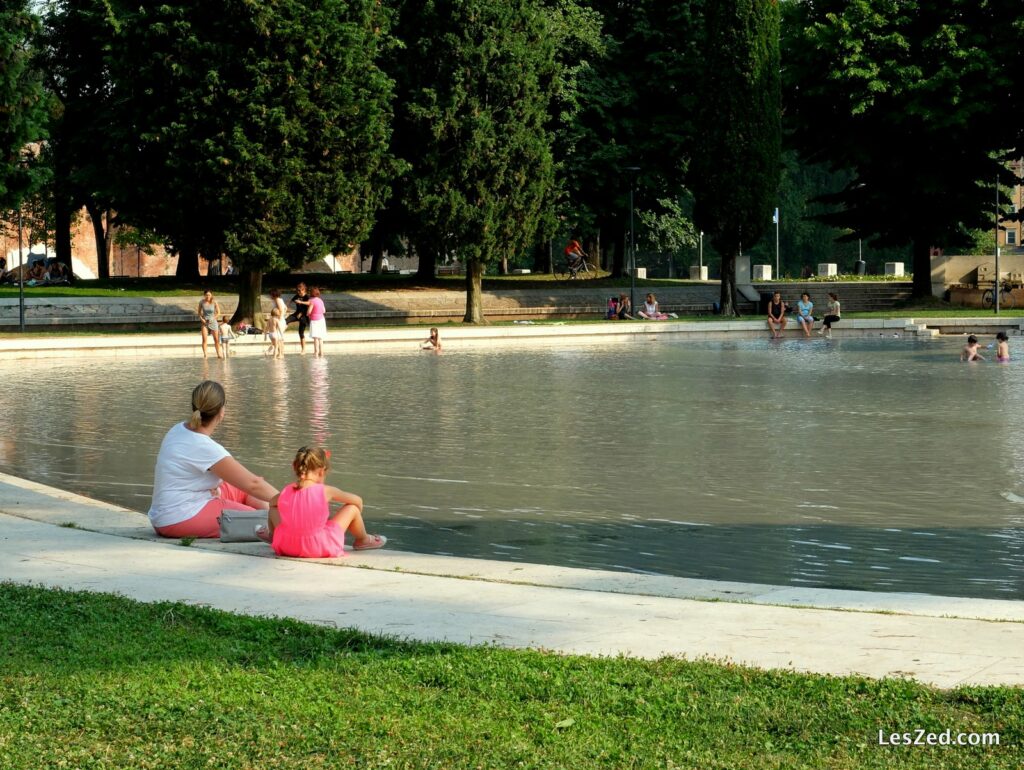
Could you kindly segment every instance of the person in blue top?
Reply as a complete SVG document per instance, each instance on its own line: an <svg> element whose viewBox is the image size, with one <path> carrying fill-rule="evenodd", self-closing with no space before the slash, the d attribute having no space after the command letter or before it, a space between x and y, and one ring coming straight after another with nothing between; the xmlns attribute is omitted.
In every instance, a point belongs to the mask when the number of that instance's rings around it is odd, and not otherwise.
<svg viewBox="0 0 1024 770"><path fill-rule="evenodd" d="M805 292L801 294L801 298L797 303L797 320L804 333L805 337L810 337L814 322L814 318L812 314L814 305L811 301L808 293Z"/></svg>

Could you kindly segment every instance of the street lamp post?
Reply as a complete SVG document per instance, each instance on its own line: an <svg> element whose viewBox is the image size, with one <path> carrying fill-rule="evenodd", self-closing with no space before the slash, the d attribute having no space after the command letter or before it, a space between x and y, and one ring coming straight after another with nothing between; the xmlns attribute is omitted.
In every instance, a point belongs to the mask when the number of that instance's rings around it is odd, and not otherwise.
<svg viewBox="0 0 1024 770"><path fill-rule="evenodd" d="M18 242L19 264L19 328L20 332L25 332L25 313L24 284L25 276L23 250L23 236L22 213L21 203L19 201L18 216Z"/></svg>
<svg viewBox="0 0 1024 770"><path fill-rule="evenodd" d="M1000 294L1001 290L1000 275L1000 258L999 235L999 222L1000 218L998 176L997 174L995 186L995 283L993 297L994 314L998 315L1000 311Z"/></svg>
<svg viewBox="0 0 1024 770"><path fill-rule="evenodd" d="M630 240L630 274L631 278L630 293L630 309L632 313L636 313L635 294L635 282L636 274L635 251L634 214L634 191L636 178L636 174L641 168L633 165L624 169L631 172L630 185L630 222L629 226Z"/></svg>

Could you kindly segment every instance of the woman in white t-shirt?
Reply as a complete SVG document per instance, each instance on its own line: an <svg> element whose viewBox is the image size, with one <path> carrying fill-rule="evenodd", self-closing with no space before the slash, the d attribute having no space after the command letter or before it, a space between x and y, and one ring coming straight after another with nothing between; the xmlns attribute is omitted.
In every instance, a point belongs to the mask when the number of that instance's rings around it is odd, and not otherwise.
<svg viewBox="0 0 1024 770"><path fill-rule="evenodd" d="M163 439L156 462L152 503L148 514L155 531L162 536L176 538L184 537L215 538L219 536L218 518L223 510L251 510L268 507L268 502L279 492L262 478L250 472L210 437L224 418L225 391L218 382L204 380L192 392L192 415L188 423L178 423L170 429Z"/></svg>

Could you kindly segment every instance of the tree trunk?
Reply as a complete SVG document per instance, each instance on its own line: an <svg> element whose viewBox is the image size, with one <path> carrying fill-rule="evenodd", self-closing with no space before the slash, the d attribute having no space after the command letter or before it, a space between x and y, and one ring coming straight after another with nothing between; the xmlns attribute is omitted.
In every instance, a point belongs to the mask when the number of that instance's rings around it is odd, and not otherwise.
<svg viewBox="0 0 1024 770"><path fill-rule="evenodd" d="M58 189L57 189L54 204L55 251L57 259L68 266L72 267L72 247L71 234L72 208Z"/></svg>
<svg viewBox="0 0 1024 770"><path fill-rule="evenodd" d="M264 320L261 303L262 283L262 275L261 271L243 270L240 275L239 284L238 306L231 320L232 326L246 319L250 319L251 324L260 328L264 328Z"/></svg>
<svg viewBox="0 0 1024 770"><path fill-rule="evenodd" d="M912 244L912 263L913 277L912 296L916 299L924 299L932 296L931 271L931 254L930 250L931 244L922 238L915 238Z"/></svg>
<svg viewBox="0 0 1024 770"><path fill-rule="evenodd" d="M198 281L200 276L199 269L199 261L198 248L192 244L176 244L178 252L178 260L175 273L176 278L183 280Z"/></svg>
<svg viewBox="0 0 1024 770"><path fill-rule="evenodd" d="M599 234L596 236L585 236L582 244L585 253L589 255L589 261L598 269L602 268L602 252Z"/></svg>
<svg viewBox="0 0 1024 770"><path fill-rule="evenodd" d="M533 253L532 272L539 274L549 274L553 273L552 254L553 245L550 239L545 241L536 243L533 248Z"/></svg>
<svg viewBox="0 0 1024 770"><path fill-rule="evenodd" d="M740 316L734 300L736 292L736 257L734 249L728 249L723 252L721 265L720 315L725 316Z"/></svg>
<svg viewBox="0 0 1024 770"><path fill-rule="evenodd" d="M500 259L498 267L500 275L504 276L509 274L508 263L508 257L504 254Z"/></svg>
<svg viewBox="0 0 1024 770"><path fill-rule="evenodd" d="M383 270L383 249L378 249L374 244L371 248L371 260L370 273L376 275L382 274Z"/></svg>
<svg viewBox="0 0 1024 770"><path fill-rule="evenodd" d="M421 281L433 281L435 278L437 259L437 251L431 247L424 247L418 243L416 245L416 251L419 257L419 262L417 274L417 278Z"/></svg>
<svg viewBox="0 0 1024 770"><path fill-rule="evenodd" d="M611 256L611 276L619 279L628 273L626 271L629 266L629 246L626 242L626 227L615 219L608 219L601 227L601 232L607 236L605 243L610 244Z"/></svg>
<svg viewBox="0 0 1024 770"><path fill-rule="evenodd" d="M111 244L110 227L104 225L109 222L111 217L111 210L101 211L93 202L87 202L85 207L92 222L96 244L97 272L97 277L101 279L110 279L110 248Z"/></svg>
<svg viewBox="0 0 1024 770"><path fill-rule="evenodd" d="M464 323L481 324L486 323L482 311L482 278L484 271L484 266L482 261L478 259L470 259L466 265L466 280L467 298L466 313L464 317Z"/></svg>

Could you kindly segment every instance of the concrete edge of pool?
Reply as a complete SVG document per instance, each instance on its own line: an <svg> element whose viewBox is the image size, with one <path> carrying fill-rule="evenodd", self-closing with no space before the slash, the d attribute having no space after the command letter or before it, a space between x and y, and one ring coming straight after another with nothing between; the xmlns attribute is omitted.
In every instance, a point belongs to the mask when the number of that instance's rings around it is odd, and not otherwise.
<svg viewBox="0 0 1024 770"><path fill-rule="evenodd" d="M961 685L1024 685L1024 623L992 621L1024 619L1024 602L803 589L705 581L381 551L341 560L310 561L251 557L271 555L266 545L206 542L189 547L155 537L139 513L12 476L0 475L0 581L118 594L144 602L180 601L243 614L277 616L409 639L528 648L571 654L701 658L823 674L908 677L943 688ZM342 581L323 580L338 565L347 567Z"/></svg>
<svg viewBox="0 0 1024 770"><path fill-rule="evenodd" d="M400 550L400 543L392 543L399 548L369 553L350 552L343 558L306 561L323 566L390 571L449 578L656 597L803 607L807 608L890 613L922 616L1024 622L1024 601L945 596L916 593L891 593L709 580L518 562L414 553ZM178 541L156 537L144 516L138 512L17 477L0 473L0 513L58 526L74 524L75 528L97 533L178 546ZM196 540L191 547L263 558L277 558L264 543L223 543L213 540Z"/></svg>
<svg viewBox="0 0 1024 770"><path fill-rule="evenodd" d="M664 334L695 340L706 340L767 335L762 319L747 320L642 322L612 322L589 324L531 323L485 326L444 326L442 340L448 349L492 344L496 341L556 344L570 342L574 344L618 342ZM172 333L31 337L7 336L0 338L0 356L7 358L63 358L88 356L141 357L202 357L198 335L191 332ZM883 336L931 337L939 335L939 328L946 332L964 333L998 327L1018 335L1024 328L1024 318L916 318L891 318L845 319L833 329L833 336L838 339ZM335 327L329 329L325 347L326 352L389 350L415 350L426 335L423 327ZM262 355L265 346L261 335L249 335L232 343L233 355ZM295 333L290 333L285 344L289 353L297 353ZM803 334L791 324L785 332L786 338L799 339Z"/></svg>

